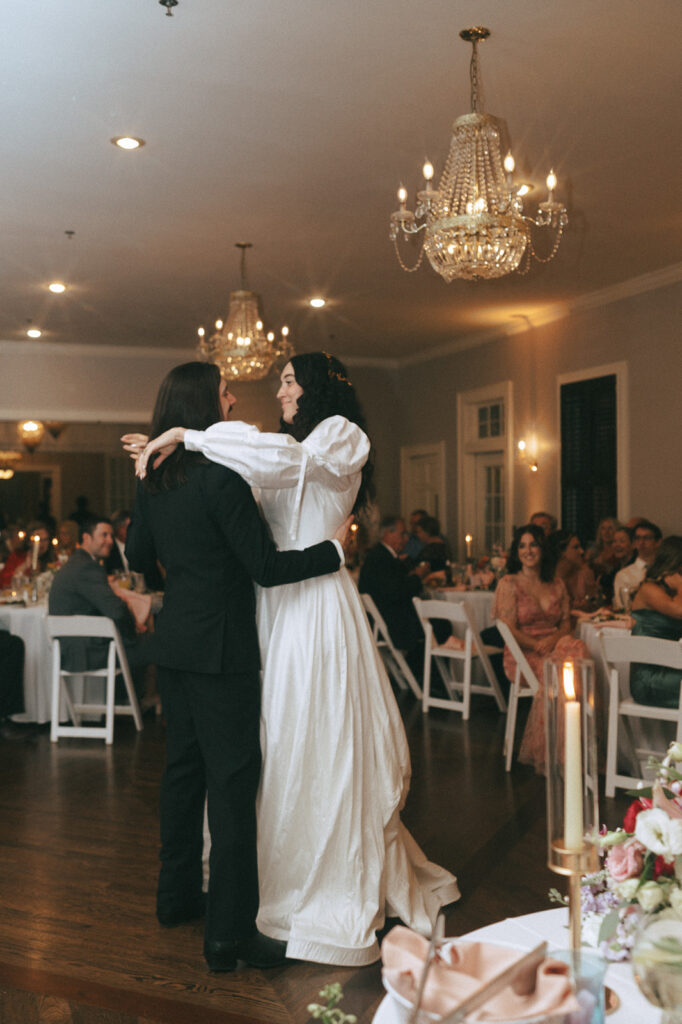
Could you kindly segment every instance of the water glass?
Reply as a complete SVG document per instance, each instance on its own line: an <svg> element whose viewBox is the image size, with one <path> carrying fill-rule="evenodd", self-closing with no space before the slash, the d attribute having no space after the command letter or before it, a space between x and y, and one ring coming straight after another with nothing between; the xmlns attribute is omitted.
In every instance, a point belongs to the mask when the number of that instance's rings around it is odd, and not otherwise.
<svg viewBox="0 0 682 1024"><path fill-rule="evenodd" d="M569 966L577 1000L581 1009L570 1015L570 1024L604 1024L605 1014L604 979L608 964L600 954L595 951L580 950L551 951L550 956Z"/></svg>

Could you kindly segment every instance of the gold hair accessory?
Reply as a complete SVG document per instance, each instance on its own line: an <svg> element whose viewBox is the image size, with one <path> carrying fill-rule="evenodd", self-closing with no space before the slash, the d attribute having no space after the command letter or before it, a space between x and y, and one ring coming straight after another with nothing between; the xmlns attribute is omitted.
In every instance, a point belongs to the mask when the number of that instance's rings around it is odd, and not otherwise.
<svg viewBox="0 0 682 1024"><path fill-rule="evenodd" d="M337 371L334 371L331 367L332 356L328 352L324 351L323 353L329 362L328 373L328 377L337 379L341 383L345 383L352 388L352 384L348 378L343 374Z"/></svg>

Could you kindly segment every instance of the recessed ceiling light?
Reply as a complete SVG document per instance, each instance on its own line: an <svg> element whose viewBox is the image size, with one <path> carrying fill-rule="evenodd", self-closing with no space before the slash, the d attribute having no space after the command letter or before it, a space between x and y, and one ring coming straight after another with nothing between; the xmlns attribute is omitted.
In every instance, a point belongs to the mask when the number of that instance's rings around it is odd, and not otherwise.
<svg viewBox="0 0 682 1024"><path fill-rule="evenodd" d="M31 338L40 338L42 333L40 329L35 328L31 328L26 331L27 336Z"/></svg>
<svg viewBox="0 0 682 1024"><path fill-rule="evenodd" d="M49 284L49 289L52 293L56 294L60 294L65 292L66 286L61 282L56 281Z"/></svg>
<svg viewBox="0 0 682 1024"><path fill-rule="evenodd" d="M324 298L320 297L314 297L309 300L310 306L314 308L320 308L324 307L326 303Z"/></svg>
<svg viewBox="0 0 682 1024"><path fill-rule="evenodd" d="M125 150L134 150L144 145L145 145L145 140L135 137L124 136L120 137L115 137L110 140L113 144Z"/></svg>

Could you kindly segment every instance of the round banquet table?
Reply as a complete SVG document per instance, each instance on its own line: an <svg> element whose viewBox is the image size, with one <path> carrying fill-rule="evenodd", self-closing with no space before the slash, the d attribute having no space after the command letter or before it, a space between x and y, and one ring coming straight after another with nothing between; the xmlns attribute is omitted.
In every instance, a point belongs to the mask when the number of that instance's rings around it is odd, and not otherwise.
<svg viewBox="0 0 682 1024"><path fill-rule="evenodd" d="M509 918L477 930L461 937L467 940L497 943L528 951L542 941L547 941L549 950L566 949L568 937L568 911L564 908L558 908L514 918ZM606 983L620 998L620 1007L606 1018L607 1024L659 1024L661 1012L646 1000L635 983L630 963L611 963L607 970ZM373 1018L373 1024L397 1024L397 1018L391 998L386 995Z"/></svg>
<svg viewBox="0 0 682 1024"><path fill-rule="evenodd" d="M51 720L51 650L46 628L47 603L35 603L25 607L17 605L0 605L0 627L21 638L25 645L24 686L24 713L12 717L18 721L45 723Z"/></svg>

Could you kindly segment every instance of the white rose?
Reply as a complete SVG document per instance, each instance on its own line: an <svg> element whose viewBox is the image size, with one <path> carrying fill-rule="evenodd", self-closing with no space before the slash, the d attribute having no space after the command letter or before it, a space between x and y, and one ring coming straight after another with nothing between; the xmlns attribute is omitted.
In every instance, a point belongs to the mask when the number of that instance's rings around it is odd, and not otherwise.
<svg viewBox="0 0 682 1024"><path fill-rule="evenodd" d="M673 742L670 746L667 753L667 757L674 762L678 762L682 761L682 743L678 742Z"/></svg>
<svg viewBox="0 0 682 1024"><path fill-rule="evenodd" d="M671 907L678 916L682 916L682 888L676 886L672 887L668 895L669 902Z"/></svg>
<svg viewBox="0 0 682 1024"><path fill-rule="evenodd" d="M682 854L682 820L669 818L666 812L659 808L643 810L637 817L635 828L635 836L646 848L670 861L677 855Z"/></svg>
<svg viewBox="0 0 682 1024"><path fill-rule="evenodd" d="M651 912L661 905L665 900L664 892L660 886L654 881L648 881L637 890L637 898L642 908L646 912Z"/></svg>
<svg viewBox="0 0 682 1024"><path fill-rule="evenodd" d="M622 882L616 883L610 886L611 890L623 901L629 901L635 898L639 884L639 878L629 878Z"/></svg>

